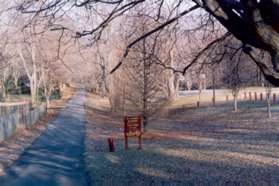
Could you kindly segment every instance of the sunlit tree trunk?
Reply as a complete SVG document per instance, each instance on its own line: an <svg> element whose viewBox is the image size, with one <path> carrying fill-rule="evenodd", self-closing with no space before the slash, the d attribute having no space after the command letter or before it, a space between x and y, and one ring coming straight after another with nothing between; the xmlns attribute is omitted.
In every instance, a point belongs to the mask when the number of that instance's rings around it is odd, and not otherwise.
<svg viewBox="0 0 279 186"><path fill-rule="evenodd" d="M36 52L34 44L32 44L31 49L28 51L31 53L32 61L31 69L29 69L24 55L23 56L22 48L18 48L18 52L22 63L26 73L29 80L31 96L32 105L36 105L37 103L37 90L38 92L37 73L36 56Z"/></svg>
<svg viewBox="0 0 279 186"><path fill-rule="evenodd" d="M234 106L234 111L237 112L238 110L238 92L240 91L236 90L233 90Z"/></svg>
<svg viewBox="0 0 279 186"><path fill-rule="evenodd" d="M271 109L271 95L272 89L269 83L266 87L266 96L267 106L267 110L268 118L271 119L272 118Z"/></svg>
<svg viewBox="0 0 279 186"><path fill-rule="evenodd" d="M212 92L213 90L212 94L213 92L212 97L213 106L215 106L216 102L216 94L215 87L216 83L215 72L214 68L212 68Z"/></svg>
<svg viewBox="0 0 279 186"><path fill-rule="evenodd" d="M15 88L17 93L20 93L20 87L18 86L19 76L20 78L20 73L16 71L14 73L13 71L13 76Z"/></svg>
<svg viewBox="0 0 279 186"><path fill-rule="evenodd" d="M174 72L169 71L168 74L167 86L168 92L168 99L171 101L175 100L177 95L176 91L175 80L175 74L172 73Z"/></svg>

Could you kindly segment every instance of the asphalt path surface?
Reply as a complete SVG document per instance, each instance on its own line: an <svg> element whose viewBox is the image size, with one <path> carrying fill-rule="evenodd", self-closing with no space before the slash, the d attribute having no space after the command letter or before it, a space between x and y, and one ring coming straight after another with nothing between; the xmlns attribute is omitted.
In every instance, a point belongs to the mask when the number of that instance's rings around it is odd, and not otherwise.
<svg viewBox="0 0 279 186"><path fill-rule="evenodd" d="M88 185L88 180L86 174L84 160L84 142L85 134L84 130L85 120L85 112L84 108L85 94L83 91L78 91L73 97L59 113L55 118L49 122L47 130L39 137L35 140L31 146L24 151L17 161L16 161L9 167L7 169L4 176L0 177L0 186L83 186Z"/></svg>

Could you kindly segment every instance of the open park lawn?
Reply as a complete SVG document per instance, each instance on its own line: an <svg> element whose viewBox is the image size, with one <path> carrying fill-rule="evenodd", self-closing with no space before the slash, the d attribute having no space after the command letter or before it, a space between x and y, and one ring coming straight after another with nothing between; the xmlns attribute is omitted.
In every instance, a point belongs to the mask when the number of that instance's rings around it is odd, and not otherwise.
<svg viewBox="0 0 279 186"><path fill-rule="evenodd" d="M122 118L111 114L108 107L108 101L97 96L89 95L88 100L87 111L86 158L93 185L183 185L187 184L202 185L279 185L279 105L273 105L273 118L268 120L264 101L256 104L252 102L244 102L240 103L238 112L233 112L232 103L219 104L215 107L187 108L169 116L163 116L150 122L144 135L142 151L137 149L137 139L129 140L129 150L124 151L123 127ZM108 152L107 137L114 137L116 152Z"/></svg>

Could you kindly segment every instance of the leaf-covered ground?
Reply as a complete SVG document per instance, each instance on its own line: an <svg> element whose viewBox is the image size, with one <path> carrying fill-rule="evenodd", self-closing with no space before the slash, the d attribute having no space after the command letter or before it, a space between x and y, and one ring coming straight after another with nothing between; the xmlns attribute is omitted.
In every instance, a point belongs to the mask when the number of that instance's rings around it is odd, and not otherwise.
<svg viewBox="0 0 279 186"><path fill-rule="evenodd" d="M103 105L106 103L96 97L90 97L87 113L87 117L86 160L92 181L92 185L183 185L187 184L202 185L279 185L279 110L276 105L273 105L273 118L269 120L266 113L265 102L244 102L240 104L240 111L236 113L232 111L232 105L228 104L218 105L217 107L185 108L174 115L155 120L149 124L147 133L144 136L143 150L137 150L137 140L130 140L130 148L127 152L123 148L124 143L123 138L122 118L112 115ZM108 152L107 138L113 136L116 148L116 152Z"/></svg>

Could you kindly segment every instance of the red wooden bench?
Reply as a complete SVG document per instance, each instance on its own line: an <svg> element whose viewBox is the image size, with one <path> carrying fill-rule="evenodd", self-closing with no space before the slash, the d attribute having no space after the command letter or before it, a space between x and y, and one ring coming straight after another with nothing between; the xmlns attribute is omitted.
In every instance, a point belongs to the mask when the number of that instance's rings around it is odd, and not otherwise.
<svg viewBox="0 0 279 186"><path fill-rule="evenodd" d="M142 145L142 139L141 120L142 122L141 116L125 116L124 119L124 129L125 147L126 151L128 148L128 137L137 137L138 139L139 147L137 148L141 149Z"/></svg>

